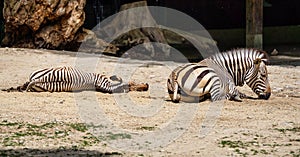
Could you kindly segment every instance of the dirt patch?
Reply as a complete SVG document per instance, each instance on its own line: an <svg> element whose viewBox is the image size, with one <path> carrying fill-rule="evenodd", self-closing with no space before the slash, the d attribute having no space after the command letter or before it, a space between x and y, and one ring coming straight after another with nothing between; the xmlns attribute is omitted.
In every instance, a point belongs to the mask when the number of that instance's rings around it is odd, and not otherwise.
<svg viewBox="0 0 300 157"><path fill-rule="evenodd" d="M167 100L166 78L174 67L172 62L159 63L142 61L121 59L107 56L95 55L94 59L99 59L94 69L85 69L88 71L102 73L107 75L120 74L132 81L150 83L150 90L146 92L135 92L113 95L86 91L78 93L50 93L0 92L0 154L5 155L81 155L88 154L92 155L157 156L169 155L173 156L192 155L208 156L256 155L263 156L267 155L272 156L300 155L300 91L299 87L300 81L300 66L272 65L268 67L270 81L272 89L272 94L270 100L246 100L239 102L225 101L221 106L220 115L217 115L214 126L204 138L200 134L201 128L205 127L203 122L209 109L213 105L208 101L197 104L191 104L187 107L180 103L175 104ZM14 87L26 82L31 72L41 68L66 65L74 66L89 62L89 58L82 62L71 52L0 48L0 89ZM188 127L175 127L181 134L163 146L147 152L147 145L140 146L142 152L129 152L110 145L109 141L129 140L139 133L149 134L168 126L176 117L184 106L188 111L182 111L182 115L191 112L192 119L187 121ZM101 110L111 122L118 127L133 133L132 135L115 132L109 132L97 137L88 131L89 126L81 125L85 121L79 103L78 94L85 100L89 100L91 95L95 96ZM143 112L134 113L130 110L132 106L126 103L127 98L135 103ZM255 96L246 86L240 89L250 95ZM150 149L153 145L153 141L146 141ZM155 91L164 91L159 94ZM149 110L143 111L147 106Z"/></svg>

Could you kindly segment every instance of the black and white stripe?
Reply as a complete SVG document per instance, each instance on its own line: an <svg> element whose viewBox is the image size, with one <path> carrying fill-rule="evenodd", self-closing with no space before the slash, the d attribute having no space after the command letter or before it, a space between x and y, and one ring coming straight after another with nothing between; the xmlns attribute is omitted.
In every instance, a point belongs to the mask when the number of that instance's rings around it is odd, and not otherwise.
<svg viewBox="0 0 300 157"><path fill-rule="evenodd" d="M213 101L221 100L225 96L222 90L219 89L223 87L221 80L213 68L208 67L207 64L189 63L184 65L180 66L173 70L169 77L167 82L168 92L172 101L175 102L179 102L180 100L189 101L201 101L206 95L210 94L212 102Z"/></svg>
<svg viewBox="0 0 300 157"><path fill-rule="evenodd" d="M180 66L173 70L168 79L167 85L169 94L173 102L177 102L181 100L183 96L186 97L196 97L201 101L205 95L210 95L212 101L219 100L225 98L238 101L247 96L237 90L236 86L242 86L245 82L260 98L267 99L270 97L271 91L268 79L266 65L268 61L268 57L265 52L253 49L238 49L214 55L198 63L191 63Z"/></svg>
<svg viewBox="0 0 300 157"><path fill-rule="evenodd" d="M265 52L255 49L247 49L243 48L241 49L236 49L223 53L219 53L210 57L209 59L213 60L217 65L227 70L230 77L234 82L234 86L243 86L245 83L260 97L258 98L267 99L271 96L271 90L270 85L268 80L267 65L269 61L268 56Z"/></svg>
<svg viewBox="0 0 300 157"><path fill-rule="evenodd" d="M89 90L95 90L106 93L118 92L122 92L124 90L128 89L128 84L123 84L121 79L114 76L110 77L110 80L105 76L100 74L92 73L85 72L73 67L58 67L56 68L48 68L35 71L30 76L28 84L26 91L41 92L47 91L52 92L66 92L70 91ZM109 80L117 81L119 82L113 85Z"/></svg>

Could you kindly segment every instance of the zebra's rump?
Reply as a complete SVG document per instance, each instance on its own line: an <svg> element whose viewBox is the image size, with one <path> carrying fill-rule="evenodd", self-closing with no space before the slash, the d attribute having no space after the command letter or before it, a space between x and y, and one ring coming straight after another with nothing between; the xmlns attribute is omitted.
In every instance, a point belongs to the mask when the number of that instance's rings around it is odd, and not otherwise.
<svg viewBox="0 0 300 157"><path fill-rule="evenodd" d="M172 101L176 102L180 100L187 102L191 102L200 101L204 98L209 95L213 101L222 99L221 87L221 83L220 79L215 70L208 66L203 62L202 64L196 63L191 63L180 66L173 70L168 80L168 91Z"/></svg>
<svg viewBox="0 0 300 157"><path fill-rule="evenodd" d="M193 96L199 96L207 94L210 90L212 86L218 79L218 77L214 71L214 69L212 69L206 66L197 64L188 64L188 66L182 68L177 74L177 81L180 87L185 93L185 94Z"/></svg>

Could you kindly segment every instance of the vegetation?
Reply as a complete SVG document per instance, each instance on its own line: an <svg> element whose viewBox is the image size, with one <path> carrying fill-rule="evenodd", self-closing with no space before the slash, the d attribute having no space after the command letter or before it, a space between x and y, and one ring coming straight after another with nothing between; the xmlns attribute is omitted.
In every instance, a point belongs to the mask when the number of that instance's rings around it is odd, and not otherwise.
<svg viewBox="0 0 300 157"><path fill-rule="evenodd" d="M243 133L237 133L233 135L224 137L219 140L219 147L224 148L228 148L234 152L235 153L241 156L251 156L258 155L260 156L271 155L271 157L274 152L282 151L286 147L293 147L297 148L299 144L300 140L297 135L298 135L300 131L300 127L295 127L286 129L280 128L275 128L274 130L278 131L278 136L274 139L273 140L274 142L269 143L266 142L266 138L268 138L268 141L273 141L267 136L257 134ZM285 156L287 156L300 157L300 149L296 149L288 152L285 152ZM277 142L276 138L283 138L286 142L277 143ZM243 139L250 139L248 138L252 136L253 136L252 140L240 140ZM280 134L284 134L286 136L281 136ZM235 138L236 135L239 138Z"/></svg>
<svg viewBox="0 0 300 157"><path fill-rule="evenodd" d="M130 134L125 134L117 133L117 134L110 132L101 136L97 137L92 134L88 132L88 129L93 127L93 125L87 125L83 123L73 123L55 122L45 123L40 125L22 122L14 122L2 121L0 124L0 146L4 147L26 146L26 143L36 140L40 141L53 140L59 141L60 145L58 147L65 149L69 147L72 149L82 149L86 147L95 145L101 143L100 138L103 142L105 140L128 139L132 138ZM80 137L75 137L75 135L80 135Z"/></svg>

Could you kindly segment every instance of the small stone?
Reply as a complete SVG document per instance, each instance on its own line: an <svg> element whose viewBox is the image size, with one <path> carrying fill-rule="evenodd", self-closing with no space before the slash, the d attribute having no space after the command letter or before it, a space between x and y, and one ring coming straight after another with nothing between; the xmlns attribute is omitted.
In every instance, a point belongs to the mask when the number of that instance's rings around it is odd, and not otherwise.
<svg viewBox="0 0 300 157"><path fill-rule="evenodd" d="M279 52L275 49L271 52L272 57L273 56L278 55Z"/></svg>
<svg viewBox="0 0 300 157"><path fill-rule="evenodd" d="M151 79L155 77L155 75L150 75L149 78Z"/></svg>

